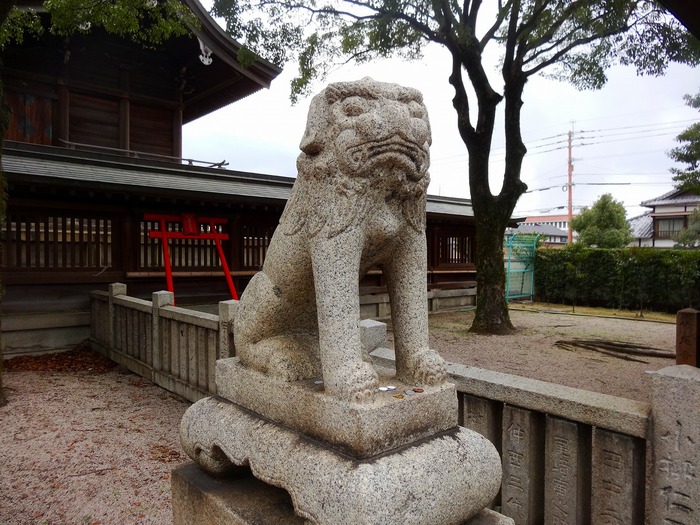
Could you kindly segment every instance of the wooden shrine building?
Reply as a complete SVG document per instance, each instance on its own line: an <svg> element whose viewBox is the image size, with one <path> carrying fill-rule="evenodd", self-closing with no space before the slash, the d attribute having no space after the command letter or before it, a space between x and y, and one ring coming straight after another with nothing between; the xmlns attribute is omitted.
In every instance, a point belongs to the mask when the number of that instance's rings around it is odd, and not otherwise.
<svg viewBox="0 0 700 525"><path fill-rule="evenodd" d="M292 178L239 172L182 159L182 125L269 86L281 70L261 59L246 69L235 59L240 45L228 37L195 0L183 0L202 22L193 35L172 39L154 51L97 30L65 39L48 34L5 49L1 74L13 114L2 157L2 168L8 183L7 217L1 234L2 254L0 279L6 288L2 301L2 352L7 353L70 346L88 337L89 292L115 282L127 283L129 295L150 298L151 293L166 288L162 243L148 234L158 227L151 215L217 218L216 230L227 238L221 243L234 285L239 294L262 264L267 246L294 183ZM429 196L428 205L429 273L425 282L432 288L474 286L474 218L469 200ZM216 245L195 235L169 241L175 292L178 304L206 303L230 298ZM365 292L379 291L384 285L380 272L374 272L361 283ZM182 230L182 222L170 221L170 230Z"/></svg>

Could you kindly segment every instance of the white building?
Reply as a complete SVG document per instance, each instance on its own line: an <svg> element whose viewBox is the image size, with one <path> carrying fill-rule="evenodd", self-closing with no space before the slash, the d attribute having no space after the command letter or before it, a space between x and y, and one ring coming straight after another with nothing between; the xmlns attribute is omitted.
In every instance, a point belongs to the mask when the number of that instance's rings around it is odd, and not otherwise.
<svg viewBox="0 0 700 525"><path fill-rule="evenodd" d="M678 234L688 226L688 217L696 208L700 207L700 195L675 189L659 197L642 202L641 206L652 208L649 212L629 220L633 235L636 239L630 246L644 246L662 248L672 248L675 244Z"/></svg>

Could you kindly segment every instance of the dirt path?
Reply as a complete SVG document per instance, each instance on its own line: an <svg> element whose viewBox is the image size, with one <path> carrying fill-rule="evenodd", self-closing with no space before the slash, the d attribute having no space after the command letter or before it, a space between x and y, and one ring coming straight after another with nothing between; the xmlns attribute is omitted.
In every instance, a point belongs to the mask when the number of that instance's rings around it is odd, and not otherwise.
<svg viewBox="0 0 700 525"><path fill-rule="evenodd" d="M181 417L189 404L92 353L81 350L74 353L10 361L2 380L9 403L0 409L0 525L73 525L171 524L170 470L187 459L180 448L176 431ZM431 343L447 360L637 399L648 399L649 381L644 372L672 364L673 359L643 358L644 363L629 361L587 350L569 351L555 346L556 340L580 337L628 341L668 350L674 349L675 325L669 324L523 312L513 312L513 321L521 329L516 335L493 337L468 334L471 313L456 312L431 315Z"/></svg>
<svg viewBox="0 0 700 525"><path fill-rule="evenodd" d="M511 311L511 320L518 329L517 334L506 336L489 336L472 334L467 331L474 313L456 312L433 314L430 319L431 347L438 349L446 361L459 362L472 366L558 383L578 388L644 401L648 401L651 382L645 371L656 370L676 363L674 358L636 357L634 361L589 350L565 350L556 345L556 341L583 338L626 342L655 348L672 353L675 349L675 324L635 320L561 314L550 314L525 311Z"/></svg>

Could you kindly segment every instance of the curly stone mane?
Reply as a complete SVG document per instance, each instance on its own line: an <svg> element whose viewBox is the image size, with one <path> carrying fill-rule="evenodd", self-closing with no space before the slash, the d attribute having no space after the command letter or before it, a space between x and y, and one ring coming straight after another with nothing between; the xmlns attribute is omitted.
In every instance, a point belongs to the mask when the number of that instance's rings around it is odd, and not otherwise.
<svg viewBox="0 0 700 525"><path fill-rule="evenodd" d="M308 234L314 236L326 227L325 233L330 238L356 224L368 213L371 201L364 198L373 182L373 173L347 172L338 161L339 151L330 144L329 138L337 134L337 120L332 107L348 99L355 98L367 101L391 100L413 106L412 111L427 121L427 115L421 93L415 89L392 84L374 82L369 83L364 79L356 82L344 82L331 84L312 100L305 132L300 145L301 153L297 160L298 176L283 217L281 223L286 225L285 234L292 235L305 228ZM410 173L395 174L396 180L391 187L391 197L399 199L404 218L417 231L425 231L425 217L426 192L430 179L427 173L429 144L413 144L409 143L401 146L415 162ZM351 154L369 156L383 154L382 141L377 140L373 143L355 144ZM322 199L329 205L318 206L316 202Z"/></svg>

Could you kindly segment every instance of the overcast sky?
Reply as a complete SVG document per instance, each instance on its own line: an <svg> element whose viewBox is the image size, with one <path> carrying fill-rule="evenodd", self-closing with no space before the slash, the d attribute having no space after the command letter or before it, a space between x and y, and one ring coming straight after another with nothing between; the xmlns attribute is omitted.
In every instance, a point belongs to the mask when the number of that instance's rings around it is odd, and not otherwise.
<svg viewBox="0 0 700 525"><path fill-rule="evenodd" d="M567 179L567 133L573 130L573 202L575 210L591 205L601 194L610 193L625 205L628 219L647 211L638 204L673 189L672 175L668 171L674 164L665 153L676 145L674 137L700 117L700 113L684 105L683 95L700 92L700 70L672 65L664 77L638 77L633 69L620 67L610 70L607 86L599 91L578 91L568 84L540 77L530 79L523 96L522 133L528 150L521 176L531 190L551 189L531 192L520 198L515 216L566 214L567 194L563 189ZM230 169L285 176L296 176L295 162L310 100L304 98L294 107L289 102L290 82L294 75L294 66L289 66L273 83L271 89L262 91L184 126L183 157L208 161L227 161ZM430 194L469 198L466 149L457 132L455 112L450 103L454 92L448 82L451 64L447 51L436 46L427 49L423 59L416 62L389 60L361 66L343 66L325 82L317 85L317 92L329 81L354 80L368 76L380 81L395 82L422 90L429 113L433 134ZM502 107L492 150L491 177L492 191L500 192L503 164ZM494 87L501 87L498 72L494 66L491 77Z"/></svg>

